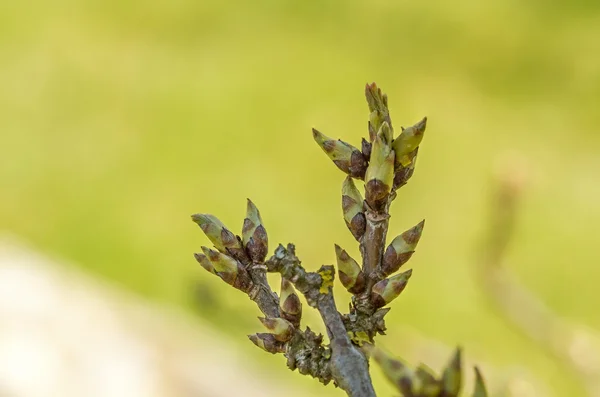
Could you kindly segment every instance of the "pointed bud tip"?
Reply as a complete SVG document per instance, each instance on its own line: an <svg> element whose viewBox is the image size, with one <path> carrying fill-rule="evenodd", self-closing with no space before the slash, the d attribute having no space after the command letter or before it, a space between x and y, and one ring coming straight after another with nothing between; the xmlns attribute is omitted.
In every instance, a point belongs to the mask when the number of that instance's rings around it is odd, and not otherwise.
<svg viewBox="0 0 600 397"><path fill-rule="evenodd" d="M191 217L192 221L196 223L205 222L206 220L206 216L205 214L195 213L197 214L192 214Z"/></svg>
<svg viewBox="0 0 600 397"><path fill-rule="evenodd" d="M201 246L202 252L203 250L204 255L209 256L210 253L213 252L215 252L209 248L205 246Z"/></svg>

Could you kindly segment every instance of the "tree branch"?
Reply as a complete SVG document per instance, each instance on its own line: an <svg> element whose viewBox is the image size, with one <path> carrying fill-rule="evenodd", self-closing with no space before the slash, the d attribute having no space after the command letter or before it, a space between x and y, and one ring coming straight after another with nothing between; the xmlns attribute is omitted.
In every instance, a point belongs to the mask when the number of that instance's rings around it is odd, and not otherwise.
<svg viewBox="0 0 600 397"><path fill-rule="evenodd" d="M274 255L265 262L269 272L278 272L285 278L290 280L299 291L304 294L309 304L318 310L325 325L330 339L331 357L329 364L332 376L336 384L344 390L350 397L370 397L375 395L368 369L368 360L350 340L340 314L337 309L332 292L332 288L334 276L334 270L332 266L322 266L318 272L306 272L295 254L295 248L293 244L288 244L287 249L280 245L276 250Z"/></svg>

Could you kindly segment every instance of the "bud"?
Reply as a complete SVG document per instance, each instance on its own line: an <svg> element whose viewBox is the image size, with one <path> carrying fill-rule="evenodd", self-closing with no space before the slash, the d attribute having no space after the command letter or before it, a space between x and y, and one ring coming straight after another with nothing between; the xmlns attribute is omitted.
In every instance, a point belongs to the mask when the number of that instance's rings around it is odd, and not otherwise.
<svg viewBox="0 0 600 397"><path fill-rule="evenodd" d="M372 317L372 321L375 326L375 330L379 333L383 335L385 335L386 327L384 318L387 313L392 309L388 308L380 308L374 313Z"/></svg>
<svg viewBox="0 0 600 397"><path fill-rule="evenodd" d="M214 267L210 261L205 255L198 253L194 253L194 255L195 259L199 262L202 267L209 272L216 275L216 271Z"/></svg>
<svg viewBox="0 0 600 397"><path fill-rule="evenodd" d="M370 142L363 138L362 137L361 144L361 150L363 154L363 156L367 159L369 159L371 154L371 148L372 146Z"/></svg>
<svg viewBox="0 0 600 397"><path fill-rule="evenodd" d="M388 304L397 297L399 296L406 286L412 274L412 269L396 275L378 282L372 287L371 300L375 308L379 308Z"/></svg>
<svg viewBox="0 0 600 397"><path fill-rule="evenodd" d="M383 94L380 88L377 87L376 82L371 84L366 84L365 90L365 94L367 102L369 107L369 111L372 112L375 110L383 111L388 109L388 102L387 95Z"/></svg>
<svg viewBox="0 0 600 397"><path fill-rule="evenodd" d="M424 220L417 225L396 237L387 248L384 254L382 262L382 271L385 277L394 273L411 258L423 231L424 224Z"/></svg>
<svg viewBox="0 0 600 397"><path fill-rule="evenodd" d="M313 137L317 143L322 149L336 165L340 170L353 177L363 179L367 168L367 162L360 151L353 146L340 140L334 140L326 136L317 130L313 128Z"/></svg>
<svg viewBox="0 0 600 397"><path fill-rule="evenodd" d="M397 167L401 165L406 168L410 164L412 160L409 155L411 153L418 147L422 140L426 127L427 119L425 116L421 121L414 125L407 128L403 128L402 132L394 141L392 146L396 154L395 163Z"/></svg>
<svg viewBox="0 0 600 397"><path fill-rule="evenodd" d="M369 165L366 172L365 179L366 200L369 205L375 209L380 209L384 205L393 185L394 173L394 153L385 141L385 136L380 131L373 143L371 156Z"/></svg>
<svg viewBox="0 0 600 397"><path fill-rule="evenodd" d="M488 395L484 380L478 368L476 367L474 368L475 374L475 389L474 387L473 397L487 397Z"/></svg>
<svg viewBox="0 0 600 397"><path fill-rule="evenodd" d="M429 368L421 364L415 371L415 375L413 381L415 385L414 387L416 395L425 396L438 396L441 390L441 385L432 372Z"/></svg>
<svg viewBox="0 0 600 397"><path fill-rule="evenodd" d="M355 238L359 240L365 232L366 224L365 215L363 211L363 199L360 193L356 187L351 177L347 177L344 181L342 189L342 206L345 223Z"/></svg>
<svg viewBox="0 0 600 397"><path fill-rule="evenodd" d="M390 125L387 121L384 121L381 125L378 131L379 131L378 134L382 136L384 141L388 146L392 146L393 136L393 131Z"/></svg>
<svg viewBox="0 0 600 397"><path fill-rule="evenodd" d="M267 333L257 333L259 334L248 335L248 338L257 346L265 351L273 354L280 353L285 351L284 345L280 342L275 339L274 335Z"/></svg>
<svg viewBox="0 0 600 397"><path fill-rule="evenodd" d="M454 354L445 370L444 371L442 377L442 385L445 396L452 397L456 397L460 391L461 387L462 380L461 365L461 349L457 348L454 353Z"/></svg>
<svg viewBox="0 0 600 397"><path fill-rule="evenodd" d="M418 153L419 147L409 154L408 157L411 161L409 165L405 167L401 165L396 165L396 168L394 176L394 181L393 188L397 189L405 185L412 176L413 175L416 162L416 158Z"/></svg>
<svg viewBox="0 0 600 397"><path fill-rule="evenodd" d="M220 220L214 216L209 214L192 214L192 220L197 223L216 248L223 253L227 253L229 252L235 255L238 254L243 253L242 245L238 238L230 231L226 228Z"/></svg>
<svg viewBox="0 0 600 397"><path fill-rule="evenodd" d="M291 282L284 278L282 278L281 283L280 300L279 304L282 317L292 323L295 327L299 326L302 314L302 305L298 296L295 292L294 288Z"/></svg>
<svg viewBox="0 0 600 397"><path fill-rule="evenodd" d="M373 84L367 84L365 88L365 94L369 108L370 113L369 122L369 137L371 142L375 140L377 134L383 122L387 121L391 126L391 122L388 109L388 102L387 95L383 94L376 84L372 83Z"/></svg>
<svg viewBox="0 0 600 397"><path fill-rule="evenodd" d="M413 380L414 374L412 370L401 361L394 358L388 355L380 349L372 345L365 345L365 348L369 351L372 358L378 363L387 379L394 384L399 391L405 396L414 396L413 387Z"/></svg>
<svg viewBox="0 0 600 397"><path fill-rule="evenodd" d="M340 280L344 287L350 292L354 294L357 294L363 291L365 287L365 276L357 262L349 256L347 252L337 245L335 246L338 268L338 272Z"/></svg>
<svg viewBox="0 0 600 397"><path fill-rule="evenodd" d="M294 327L290 322L282 318L263 318L259 317L259 319L264 326L272 333L277 341L284 342L290 340L293 335Z"/></svg>
<svg viewBox="0 0 600 397"><path fill-rule="evenodd" d="M232 286L245 292L248 292L252 286L252 282L246 270L241 266L237 260L227 255L203 246L202 249L214 269L219 277Z"/></svg>
<svg viewBox="0 0 600 397"><path fill-rule="evenodd" d="M377 133L381 127L384 120L384 116L382 112L378 110L373 110L370 114L368 125L369 136L371 143L376 137Z"/></svg>
<svg viewBox="0 0 600 397"><path fill-rule="evenodd" d="M262 263L267 255L268 249L268 237L259 212L257 208L252 201L248 199L247 206L247 214L243 224L242 235L243 241L248 255L253 262L258 263Z"/></svg>

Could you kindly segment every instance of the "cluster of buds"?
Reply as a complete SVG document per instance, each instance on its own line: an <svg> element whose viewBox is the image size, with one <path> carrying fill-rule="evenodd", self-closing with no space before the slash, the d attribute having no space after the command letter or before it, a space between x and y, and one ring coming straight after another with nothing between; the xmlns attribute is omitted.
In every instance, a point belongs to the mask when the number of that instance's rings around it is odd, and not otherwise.
<svg viewBox="0 0 600 397"><path fill-rule="evenodd" d="M340 246L335 245L338 273L341 284L353 295L349 313L340 316L331 294L335 273L333 266L323 266L316 272L305 272L290 243L287 250L280 246L273 257L265 261L268 250L268 238L259 211L249 199L241 237L234 234L212 215L198 214L191 216L213 243L215 249L205 247L195 257L202 267L232 286L248 294L259 306L265 317L258 317L267 332L250 335L249 339L257 346L270 353L284 353L289 368L314 377L326 384L333 378L339 385L349 385L348 379L340 379L339 357L331 346L322 345L322 337L308 329L300 330L302 306L294 287L303 293L309 304L320 311L332 340L346 338L348 346L352 340L355 349L362 347L381 365L387 375L406 397L457 397L461 386L460 349L439 378L423 366L414 371L398 361L371 346L374 335L385 331L384 317L390 309L385 307L403 292L412 274L412 269L395 274L413 256L424 227L423 221L396 237L386 246L390 204L396 196L396 191L412 177L419 148L426 128L427 118L403 129L396 137L389 112L387 96L374 84L366 84L365 94L369 108L368 139L363 138L360 149L344 141L330 138L313 128L312 133L315 141L340 170L347 174L342 187L342 206L344 221L355 239L360 243L362 266ZM271 290L264 271L279 272L282 276L279 297ZM487 395L478 371L474 397L483 397ZM355 180L364 181L364 195L357 187Z"/></svg>
<svg viewBox="0 0 600 397"><path fill-rule="evenodd" d="M334 140L313 129L313 135L317 143L336 165L340 169L348 175L342 185L342 208L345 223L355 239L363 245L367 244L365 234L367 230L367 214L386 220L390 201L395 197L394 191L406 183L413 173L417 152L425 131L427 117L414 125L403 129L395 138L389 111L387 96L374 84L366 84L365 93L370 113L368 124L369 139L362 138L361 150L341 140ZM370 296L372 308L377 309L389 303L399 295L405 287L411 275L410 270L392 277L412 256L423 230L424 222L420 223L394 239L383 253L377 268L367 272L342 248L335 245L339 278L345 288L356 296L363 294ZM353 179L364 180L364 198ZM374 270L378 275L371 284L367 282Z"/></svg>
<svg viewBox="0 0 600 397"><path fill-rule="evenodd" d="M192 215L192 220L197 223L205 234L213 244L215 249L202 246L203 253L194 253L195 258L205 270L219 277L228 284L248 294L252 294L255 286L250 271L253 267L262 265L268 252L268 236L258 209L252 201L248 200L246 217L243 223L241 238L233 233L215 216L207 214L198 214ZM299 328L302 315L302 304L290 281L282 277L279 301L279 317L272 317L258 318L269 332L250 335L249 339L260 348L271 353L285 352L285 344L293 337L295 330Z"/></svg>
<svg viewBox="0 0 600 397"><path fill-rule="evenodd" d="M435 375L427 366L421 365L414 370L401 361L390 356L382 350L371 345L365 345L364 348L379 365L390 382L406 397L458 397L462 386L462 376L461 353L460 349L456 349L452 357L440 376L436 377ZM477 367L475 367L475 384L472 397L487 397L488 395L482 376Z"/></svg>
<svg viewBox="0 0 600 397"><path fill-rule="evenodd" d="M247 336L253 343L260 348L270 353L281 353L286 351L286 342L290 341L300 326L300 322L302 315L302 305L298 296L290 281L282 277L279 301L280 317L270 318L259 318L264 327L270 332L266 333L259 333Z"/></svg>
<svg viewBox="0 0 600 397"><path fill-rule="evenodd" d="M389 113L387 96L373 83L366 86L365 92L370 112L368 125L369 135L369 141L363 138L361 146L362 151L346 142L330 138L313 128L313 136L316 142L335 164L341 170L353 178L364 180L365 184L366 202L373 209L379 211L383 210L391 191L406 183L412 175L419 145L423 137L427 121L426 117L415 125L402 129L401 133L394 139L394 132ZM356 209L348 203L348 213L345 218L347 224L351 224L351 220L357 214ZM358 234L361 230L355 226L352 234ZM353 195L343 193L347 198Z"/></svg>
<svg viewBox="0 0 600 397"><path fill-rule="evenodd" d="M243 239L233 233L215 216L208 214L192 214L192 220L198 225L213 244L216 251L207 247L202 247L203 254L195 252L194 256L204 269L218 276L227 283L244 292L250 293L253 283L248 272L250 264L263 262L268 250L268 238L258 210L252 201L248 200L247 207L247 215L244 221L242 233Z"/></svg>

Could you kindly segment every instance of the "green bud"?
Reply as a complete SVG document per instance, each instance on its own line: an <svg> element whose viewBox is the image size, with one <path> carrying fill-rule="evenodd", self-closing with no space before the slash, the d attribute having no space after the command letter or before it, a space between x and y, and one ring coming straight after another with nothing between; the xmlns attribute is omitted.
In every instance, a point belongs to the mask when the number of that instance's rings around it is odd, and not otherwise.
<svg viewBox="0 0 600 397"><path fill-rule="evenodd" d="M365 88L365 94L369 108L370 114L368 126L369 128L369 137L371 142L375 140L377 134L383 122L387 121L390 126L391 124L391 120L389 115L387 95L383 94L376 84L372 83L373 84L367 84Z"/></svg>
<svg viewBox="0 0 600 397"><path fill-rule="evenodd" d="M476 367L474 368L475 374L475 386L473 394L473 397L487 397L488 395L484 380L478 368Z"/></svg>
<svg viewBox="0 0 600 397"><path fill-rule="evenodd" d="M268 249L268 239L266 231L263 225L259 211L252 201L248 199L247 206L247 214L243 224L242 235L243 241L248 255L253 262L258 263L262 263L267 255Z"/></svg>
<svg viewBox="0 0 600 397"><path fill-rule="evenodd" d="M249 292L252 286L252 281L244 267L235 259L230 256L203 246L202 249L205 255L220 278L232 286L245 292Z"/></svg>
<svg viewBox="0 0 600 397"><path fill-rule="evenodd" d="M365 96L369 107L369 111L372 112L375 110L383 111L387 111L388 106L388 102L387 95L383 94L380 88L377 87L376 83L372 83L370 84L366 84L365 91Z"/></svg>
<svg viewBox="0 0 600 397"><path fill-rule="evenodd" d="M411 258L423 231L424 224L424 220L417 225L396 237L386 249L382 262L382 271L385 277L394 273Z"/></svg>
<svg viewBox="0 0 600 397"><path fill-rule="evenodd" d="M406 365L403 362L392 357L387 354L382 350L372 345L365 345L365 347L369 352L374 361L378 363L387 379L394 384L399 391L405 396L414 396L413 387L413 382L414 372Z"/></svg>
<svg viewBox="0 0 600 397"><path fill-rule="evenodd" d="M375 308L379 308L388 304L397 297L399 296L406 286L412 274L412 269L396 275L378 282L372 287L371 300Z"/></svg>
<svg viewBox="0 0 600 397"><path fill-rule="evenodd" d="M376 137L377 133L381 127L381 126L384 121L384 115L381 111L377 110L373 110L370 114L368 126L369 136L371 143Z"/></svg>
<svg viewBox="0 0 600 397"><path fill-rule="evenodd" d="M363 236L366 226L366 220L363 208L363 199L360 193L356 187L351 177L347 177L344 181L342 189L342 206L345 223L355 238L358 240Z"/></svg>
<svg viewBox="0 0 600 397"><path fill-rule="evenodd" d="M192 214L192 220L197 223L216 248L223 253L230 253L236 255L243 252L242 245L238 237L233 234L229 229L227 229L219 219L212 215L206 214Z"/></svg>
<svg viewBox="0 0 600 397"><path fill-rule="evenodd" d="M299 326L302 314L302 305L298 296L295 292L294 288L291 282L284 278L281 279L280 304L280 309L282 317L292 323L295 327Z"/></svg>
<svg viewBox="0 0 600 397"><path fill-rule="evenodd" d="M363 291L365 287L365 276L357 262L349 256L347 252L337 245L335 245L338 269L338 274L341 282L346 289L353 294L357 294Z"/></svg>
<svg viewBox="0 0 600 397"><path fill-rule="evenodd" d="M259 318L259 319L264 326L272 333L277 341L284 342L290 340L293 335L294 330L294 326L288 321L282 318Z"/></svg>
<svg viewBox="0 0 600 397"><path fill-rule="evenodd" d="M378 131L378 135L381 135L386 145L391 146L393 139L393 131L390 125L387 121L384 121L381 125Z"/></svg>
<svg viewBox="0 0 600 397"><path fill-rule="evenodd" d="M445 369L442 376L442 385L445 396L452 397L456 397L460 391L461 387L462 380L461 361L461 349L457 348L454 353L449 363Z"/></svg>
<svg viewBox="0 0 600 397"><path fill-rule="evenodd" d="M369 205L376 210L382 208L392 188L394 176L394 153L389 145L385 143L385 134L379 133L373 143L370 162L366 172L365 179L366 200Z"/></svg>
<svg viewBox="0 0 600 397"><path fill-rule="evenodd" d="M425 116L421 121L414 125L404 129L400 135L395 139L392 146L396 154L395 163L397 167L401 165L406 168L410 164L412 160L409 155L418 147L422 140L426 127L427 119Z"/></svg>
<svg viewBox="0 0 600 397"><path fill-rule="evenodd" d="M216 275L217 273L214 267L210 261L205 255L198 253L194 253L194 257L203 268L209 272Z"/></svg>
<svg viewBox="0 0 600 397"><path fill-rule="evenodd" d="M367 162L360 151L353 146L340 140L334 140L326 136L317 130L313 128L313 137L317 143L335 164L338 168L347 174L355 178L363 179L367 168Z"/></svg>
<svg viewBox="0 0 600 397"><path fill-rule="evenodd" d="M248 338L257 346L267 352L274 354L279 353L284 353L285 349L283 344L275 339L274 335L267 333L257 333L259 334L248 335Z"/></svg>

